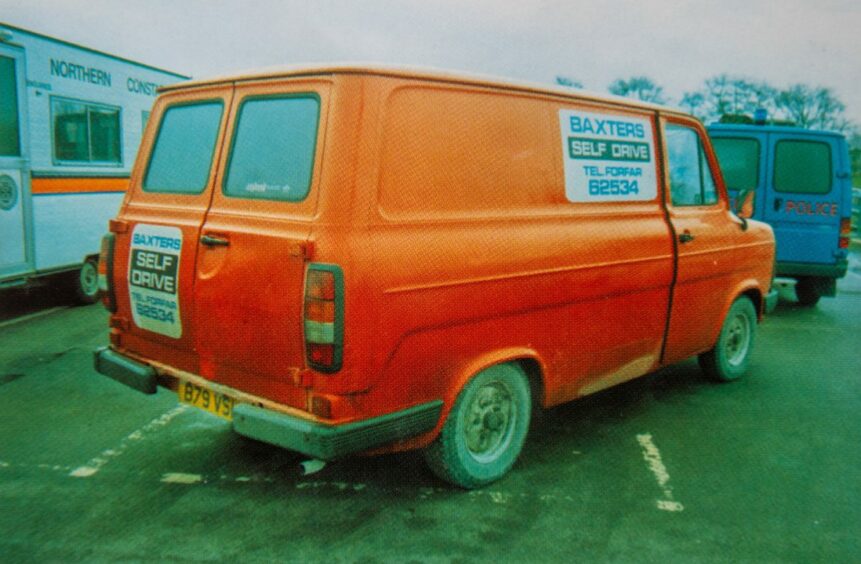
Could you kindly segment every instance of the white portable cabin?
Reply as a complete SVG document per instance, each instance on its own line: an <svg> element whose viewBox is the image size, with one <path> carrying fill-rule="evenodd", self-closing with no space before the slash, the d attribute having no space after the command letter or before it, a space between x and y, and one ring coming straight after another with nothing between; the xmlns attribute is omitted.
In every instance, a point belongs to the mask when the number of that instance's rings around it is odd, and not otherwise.
<svg viewBox="0 0 861 564"><path fill-rule="evenodd" d="M158 86L187 79L188 77L4 24L0 21L0 288L22 285L49 274L78 272L75 281L80 299L93 302L97 296L96 263L101 237L107 230L107 221L117 213Z"/></svg>

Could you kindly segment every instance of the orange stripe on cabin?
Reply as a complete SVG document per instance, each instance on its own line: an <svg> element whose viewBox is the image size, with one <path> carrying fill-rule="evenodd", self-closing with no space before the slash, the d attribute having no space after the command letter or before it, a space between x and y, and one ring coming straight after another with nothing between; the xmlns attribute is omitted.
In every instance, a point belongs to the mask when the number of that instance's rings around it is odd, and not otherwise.
<svg viewBox="0 0 861 564"><path fill-rule="evenodd" d="M31 190L33 194L56 194L79 193L116 192L125 192L129 181L127 177L119 178L89 177L61 178L31 178Z"/></svg>

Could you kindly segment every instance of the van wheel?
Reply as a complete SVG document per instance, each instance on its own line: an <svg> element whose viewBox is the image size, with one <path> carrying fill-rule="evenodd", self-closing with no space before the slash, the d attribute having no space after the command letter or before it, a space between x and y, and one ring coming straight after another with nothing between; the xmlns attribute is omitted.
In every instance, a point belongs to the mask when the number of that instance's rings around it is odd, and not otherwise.
<svg viewBox="0 0 861 564"><path fill-rule="evenodd" d="M75 272L75 276L72 281L72 285L75 292L75 297L80 303L87 304L91 304L97 301L99 296L98 275L98 265L96 259L88 258L83 264L79 270Z"/></svg>
<svg viewBox="0 0 861 564"><path fill-rule="evenodd" d="M816 305L821 297L817 286L814 279L805 278L797 280L795 287L796 296L799 304L806 307L812 307Z"/></svg>
<svg viewBox="0 0 861 564"><path fill-rule="evenodd" d="M517 365L502 364L488 368L472 378L459 394L437 439L424 450L425 459L433 472L442 479L460 487L471 489L491 483L506 474L519 456L529 428L531 413L530 387L526 375Z"/></svg>
<svg viewBox="0 0 861 564"><path fill-rule="evenodd" d="M730 381L738 379L745 373L753 347L757 321L756 311L749 297L741 296L732 305L727 314L715 347L709 351L700 355L698 360L701 367L709 378L719 381Z"/></svg>

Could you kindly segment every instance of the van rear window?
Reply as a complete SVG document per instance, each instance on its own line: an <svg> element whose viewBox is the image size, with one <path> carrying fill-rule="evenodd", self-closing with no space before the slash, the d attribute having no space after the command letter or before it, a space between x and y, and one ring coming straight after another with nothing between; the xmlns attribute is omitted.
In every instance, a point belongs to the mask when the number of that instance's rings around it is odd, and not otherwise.
<svg viewBox="0 0 861 564"><path fill-rule="evenodd" d="M806 141L784 140L777 143L776 148L774 180L775 190L779 192L792 193L823 194L830 192L832 183L832 167L831 148L827 143Z"/></svg>
<svg viewBox="0 0 861 564"><path fill-rule="evenodd" d="M760 144L758 140L747 138L713 138L713 144L727 187L732 190L755 189L758 184L760 153Z"/></svg>
<svg viewBox="0 0 861 564"><path fill-rule="evenodd" d="M311 93L297 96L249 98L242 103L232 143L232 149L223 188L224 193L228 196L297 202L305 199L310 189L317 135L320 107L319 98Z"/></svg>
<svg viewBox="0 0 861 564"><path fill-rule="evenodd" d="M143 190L151 192L159 192L197 194L203 191L207 184L223 109L223 104L220 100L200 103L171 106L167 109L162 119L143 184Z"/></svg>

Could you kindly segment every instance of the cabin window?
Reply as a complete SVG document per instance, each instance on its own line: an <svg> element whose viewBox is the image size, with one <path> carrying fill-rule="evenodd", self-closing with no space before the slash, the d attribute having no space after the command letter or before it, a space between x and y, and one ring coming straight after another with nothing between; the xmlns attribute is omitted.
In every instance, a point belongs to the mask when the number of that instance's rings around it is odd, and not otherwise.
<svg viewBox="0 0 861 564"><path fill-rule="evenodd" d="M60 164L76 164L80 163L122 165L121 143L120 108L117 107L52 97L51 102L51 110L53 133L54 161Z"/></svg>
<svg viewBox="0 0 861 564"><path fill-rule="evenodd" d="M666 127L666 141L671 193L671 199L674 206L709 205L717 203L718 198L711 170L700 138L696 130L688 127L669 123Z"/></svg>

